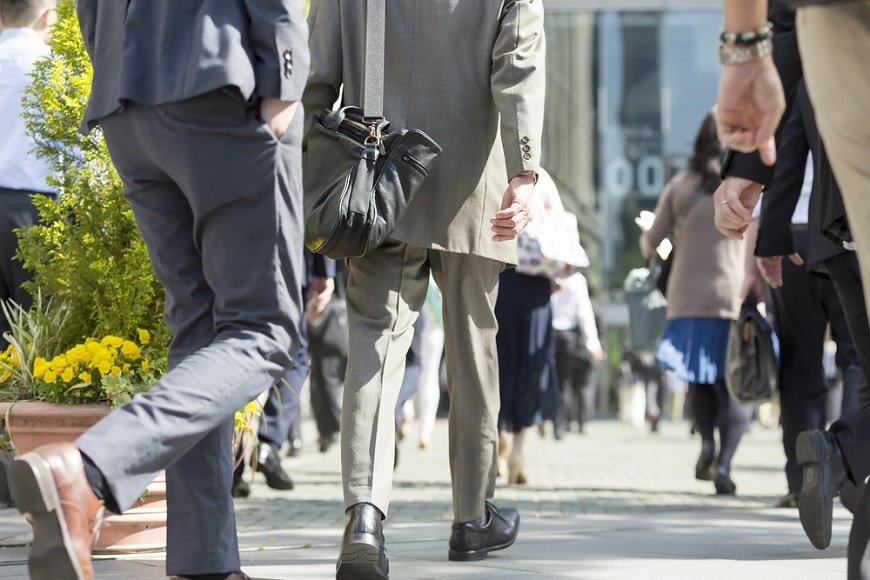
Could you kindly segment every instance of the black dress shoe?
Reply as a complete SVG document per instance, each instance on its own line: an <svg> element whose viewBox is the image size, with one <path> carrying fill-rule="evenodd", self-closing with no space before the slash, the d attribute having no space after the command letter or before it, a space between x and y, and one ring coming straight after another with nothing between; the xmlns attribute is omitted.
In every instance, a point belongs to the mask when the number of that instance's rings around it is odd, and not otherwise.
<svg viewBox="0 0 870 580"><path fill-rule="evenodd" d="M326 453L335 442L336 438L335 434L331 434L329 435L320 437L319 442L319 449L321 453Z"/></svg>
<svg viewBox="0 0 870 580"><path fill-rule="evenodd" d="M515 542L518 532L520 517L517 510L508 508L497 509L491 502L485 501L485 525L474 522L453 523L449 545L449 561L475 561L485 559L490 551L503 549L510 546Z"/></svg>
<svg viewBox="0 0 870 580"><path fill-rule="evenodd" d="M233 498L245 498L249 497L251 492L250 487L248 483L242 479L232 481L231 494Z"/></svg>
<svg viewBox="0 0 870 580"><path fill-rule="evenodd" d="M736 483L731 479L729 473L721 472L716 474L714 481L714 485L717 495L736 495Z"/></svg>
<svg viewBox="0 0 870 580"><path fill-rule="evenodd" d="M382 514L374 505L366 503L359 503L348 509L348 518L342 539L341 552L336 565L336 580L383 580L389 578L389 563L385 553L385 542L382 524Z"/></svg>
<svg viewBox="0 0 870 580"><path fill-rule="evenodd" d="M256 470L264 474L266 478L267 484L270 488L281 490L292 490L294 486L292 479L282 468L277 447L270 443L264 441L260 441L257 456L257 463Z"/></svg>
<svg viewBox="0 0 870 580"><path fill-rule="evenodd" d="M825 431L813 430L800 433L796 442L796 461L802 468L802 485L798 501L798 506L801 523L808 538L817 549L824 549L830 544L832 532L833 500L846 478L846 473L839 447L833 435Z"/></svg>

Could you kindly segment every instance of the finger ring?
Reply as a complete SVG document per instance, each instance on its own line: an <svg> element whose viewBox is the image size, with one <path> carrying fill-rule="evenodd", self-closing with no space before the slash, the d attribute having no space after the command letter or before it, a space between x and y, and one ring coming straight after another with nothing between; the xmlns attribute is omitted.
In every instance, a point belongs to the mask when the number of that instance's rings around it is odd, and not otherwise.
<svg viewBox="0 0 870 580"><path fill-rule="evenodd" d="M723 206L728 205L728 200L725 200L720 203L720 207Z"/></svg>

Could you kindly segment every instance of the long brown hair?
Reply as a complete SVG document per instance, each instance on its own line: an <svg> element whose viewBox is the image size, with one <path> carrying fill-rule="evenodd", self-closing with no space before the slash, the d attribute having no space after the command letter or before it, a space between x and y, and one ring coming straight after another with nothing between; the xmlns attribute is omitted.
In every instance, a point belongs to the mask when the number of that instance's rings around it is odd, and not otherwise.
<svg viewBox="0 0 870 580"><path fill-rule="evenodd" d="M720 175L725 148L718 138L714 114L711 109L702 121L695 139L693 153L688 163L688 169L699 174L701 178L701 188L707 193L712 194L718 186L721 181Z"/></svg>

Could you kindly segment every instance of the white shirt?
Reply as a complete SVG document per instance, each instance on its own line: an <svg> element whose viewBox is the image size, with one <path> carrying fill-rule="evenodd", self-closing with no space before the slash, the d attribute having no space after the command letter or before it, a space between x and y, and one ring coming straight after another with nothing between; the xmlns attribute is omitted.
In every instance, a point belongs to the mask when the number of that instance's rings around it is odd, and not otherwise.
<svg viewBox="0 0 870 580"><path fill-rule="evenodd" d="M578 327L582 329L588 352L600 352L601 348L593 309L589 295L587 281L581 273L577 272L568 277L561 280L561 290L551 294L551 303L553 316L552 325L555 330L569 330Z"/></svg>
<svg viewBox="0 0 870 580"><path fill-rule="evenodd" d="M11 28L0 31L0 187L21 190L39 192L51 192L51 188L46 182L46 178L51 174L47 161L38 159L33 151L35 145L33 141L26 133L24 120L21 116L23 89L31 83L30 75L36 60L48 54L50 50L37 33L30 28Z"/></svg>

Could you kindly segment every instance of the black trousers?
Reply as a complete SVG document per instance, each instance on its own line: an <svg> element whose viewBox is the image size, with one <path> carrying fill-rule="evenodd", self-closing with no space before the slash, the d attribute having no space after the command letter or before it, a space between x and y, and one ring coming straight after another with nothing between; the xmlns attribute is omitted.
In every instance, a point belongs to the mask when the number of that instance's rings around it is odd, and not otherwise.
<svg viewBox="0 0 870 580"><path fill-rule="evenodd" d="M783 259L783 286L773 291L775 315L774 324L781 344L780 363L780 391L783 444L787 460L785 468L789 493L799 493L802 479L801 470L796 461L795 448L797 436L804 430L825 429L827 388L822 364L825 333L828 323L837 346L837 363L851 383L844 388L844 401L851 398L847 393L855 393L858 375L847 370L857 368L857 355L851 341L845 315L835 288L831 281L809 274L804 266L797 266ZM799 255L806 257L807 233L795 232L795 245Z"/></svg>
<svg viewBox="0 0 870 580"><path fill-rule="evenodd" d="M830 430L836 438L844 458L848 475L854 483L863 482L870 474L870 405L870 389L867 379L870 374L870 325L868 321L863 289L857 258L851 251L826 261L827 268L837 290L846 315L862 371L857 394L858 410L843 416L831 426ZM848 546L848 579L868 578L867 571L862 572L862 564L866 567L870 562L870 494L865 490L854 515Z"/></svg>
<svg viewBox="0 0 870 580"><path fill-rule="evenodd" d="M282 379L271 389L263 410L258 432L258 437L260 441L266 442L280 448L287 439L293 424L298 422L300 415L302 390L311 368L307 337L306 324L300 326L300 346L292 368L287 371Z"/></svg>
<svg viewBox="0 0 870 580"><path fill-rule="evenodd" d="M321 319L309 325L309 350L311 355L310 394L312 410L320 438L327 439L334 437L339 432L345 371L347 366L347 314L344 300L333 297Z"/></svg>
<svg viewBox="0 0 870 580"><path fill-rule="evenodd" d="M24 282L30 279L30 273L24 269L20 260L14 258L18 248L18 240L14 230L18 228L28 228L38 221L38 213L31 200L29 192L8 189L0 187L0 299L14 301L26 309L30 307L32 300L30 294L21 287ZM0 316L0 347L6 348L6 341L2 338L3 334L11 329L4 316Z"/></svg>
<svg viewBox="0 0 870 580"><path fill-rule="evenodd" d="M581 428L591 417L594 410L595 392L593 377L594 363L590 360L588 352L582 352L578 345L582 339L582 334L578 328L564 330L555 331L556 366L562 400L562 412L558 422L560 427L570 429L571 422L576 422Z"/></svg>

